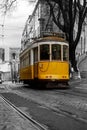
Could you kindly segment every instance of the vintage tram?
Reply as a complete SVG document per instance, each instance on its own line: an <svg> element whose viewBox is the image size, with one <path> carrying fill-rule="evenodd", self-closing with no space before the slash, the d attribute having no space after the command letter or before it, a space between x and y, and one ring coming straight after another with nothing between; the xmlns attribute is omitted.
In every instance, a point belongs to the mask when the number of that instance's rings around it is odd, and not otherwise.
<svg viewBox="0 0 87 130"><path fill-rule="evenodd" d="M48 35L50 36L45 36L41 38L38 38L34 40L30 43L28 47L20 53L20 80L24 82L25 83L29 83L30 85L37 86L35 85L43 86L43 85L45 86L49 84L49 83L56 84L56 85L60 83L65 84L67 84L69 79L69 45L64 36L63 38L62 35Z"/></svg>

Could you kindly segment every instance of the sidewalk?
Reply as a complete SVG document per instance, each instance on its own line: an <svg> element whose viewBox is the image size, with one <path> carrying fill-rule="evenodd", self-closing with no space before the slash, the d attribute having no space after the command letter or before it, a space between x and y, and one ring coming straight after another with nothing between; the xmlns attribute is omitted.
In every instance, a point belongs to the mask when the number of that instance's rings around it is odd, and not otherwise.
<svg viewBox="0 0 87 130"><path fill-rule="evenodd" d="M4 102L4 101L1 97L0 95L0 130L37 130L32 124L28 122L24 119L20 117L16 111Z"/></svg>

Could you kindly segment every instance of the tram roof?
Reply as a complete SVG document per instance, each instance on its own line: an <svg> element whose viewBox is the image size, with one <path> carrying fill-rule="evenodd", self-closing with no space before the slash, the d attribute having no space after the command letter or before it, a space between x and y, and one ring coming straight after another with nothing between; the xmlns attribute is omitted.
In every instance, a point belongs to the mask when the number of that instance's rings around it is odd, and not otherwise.
<svg viewBox="0 0 87 130"><path fill-rule="evenodd" d="M32 42L30 43L30 47L31 46L36 43L43 42L53 41L58 42L63 42L68 43L65 38L57 36L53 36L55 35L51 36L46 36L38 38L34 38ZM25 49L20 53L21 56L22 53L26 53L29 49L29 47Z"/></svg>
<svg viewBox="0 0 87 130"><path fill-rule="evenodd" d="M44 36L46 37L37 38L39 39L34 39L33 43L38 42L44 41L42 42L47 41L56 41L63 42L67 42L65 38L60 37L56 36Z"/></svg>

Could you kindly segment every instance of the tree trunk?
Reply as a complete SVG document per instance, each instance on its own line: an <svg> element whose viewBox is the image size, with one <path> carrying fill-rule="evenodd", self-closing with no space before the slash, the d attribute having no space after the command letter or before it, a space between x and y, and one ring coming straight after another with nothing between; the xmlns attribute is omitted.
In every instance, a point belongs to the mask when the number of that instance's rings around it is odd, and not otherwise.
<svg viewBox="0 0 87 130"><path fill-rule="evenodd" d="M73 45L69 47L69 58L72 66L75 72L78 72L77 63L75 55L75 47Z"/></svg>

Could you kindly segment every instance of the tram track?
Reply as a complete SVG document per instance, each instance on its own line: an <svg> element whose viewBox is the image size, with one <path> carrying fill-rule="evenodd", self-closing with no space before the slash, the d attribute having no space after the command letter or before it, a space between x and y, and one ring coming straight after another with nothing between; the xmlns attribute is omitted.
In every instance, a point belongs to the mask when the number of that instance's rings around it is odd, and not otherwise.
<svg viewBox="0 0 87 130"><path fill-rule="evenodd" d="M26 101L30 103L30 101L33 101L40 105L41 107L45 107L45 108L50 110L55 113L59 115L63 115L64 117L68 117L73 119L77 121L84 122L82 123L87 123L87 117L86 119L82 117L80 117L77 113L73 113L73 111L68 111L71 109L67 109L68 107L73 108L71 107L78 109L76 110L80 110L77 108L79 104L79 107L79 109L80 107L82 111L84 106L84 105L82 100L81 101L81 105L78 101L80 100L76 101L75 100L76 96L79 100L80 94L79 97L75 92L75 95L73 95L74 91L74 89L70 90L70 88L68 92L65 90L43 90L44 93L42 95L42 90L38 90L37 93L35 90L31 89L29 89L29 92L25 90L27 89L23 88L21 89L17 89L19 90L15 89L13 92L11 89L8 89L8 92L4 93L6 92L2 93L2 94L8 101L9 99L10 94L13 95L13 96L10 97L11 101L13 98L11 98L15 96L14 95L14 93L17 98L17 94L18 95ZM46 103L44 99L44 101L42 100L44 96L48 98L49 96L49 99ZM26 108L26 104L22 105L19 104L18 107L20 107L25 106ZM38 101L38 96L41 97L41 102L39 99ZM52 105L50 103L51 103L53 102L54 102L54 106L50 106ZM50 100L51 102L51 98L52 100L53 101L48 104L49 100ZM58 101L56 103L56 105L54 101ZM46 128L48 127L46 127L45 126L45 130L47 130ZM18 98L14 100L19 100ZM59 96L57 99L57 95ZM74 99L71 98L75 97ZM64 106L63 107L63 108L60 107ZM83 97L84 98L85 98L87 97ZM44 130L44 129L40 129L43 130ZM7 97L6 95L7 93ZM62 96L63 94L63 98ZM82 99L82 98L81 96L81 99ZM31 120L31 117L30 118Z"/></svg>
<svg viewBox="0 0 87 130"><path fill-rule="evenodd" d="M18 115L22 116L20 117L27 120L28 122L29 120L29 124L30 122L32 126L37 130L49 130L41 124L35 120L31 118L32 117L28 115L20 109L13 104L7 99L3 96L1 94L0 96L6 104L12 108L12 109L18 113Z"/></svg>
<svg viewBox="0 0 87 130"><path fill-rule="evenodd" d="M50 92L49 89L47 92L49 91L49 93L46 93L46 95L44 96L49 97L50 94L51 94L51 99L50 100L54 98L54 101L56 99L57 101L56 97L58 96L56 96L57 94L60 98L57 99L59 99L58 104L58 106L56 101L56 105L54 102L54 106L50 107L52 106L50 105L43 104L45 103L42 104L46 105L46 107L51 109L53 111L57 113L60 113L66 116L71 117L77 120L87 123L87 119L81 117L81 119L78 114L73 113L73 111L67 111L70 109L65 109L63 108L62 110L60 106L64 105L62 106L72 107L78 110L80 109L82 112L82 109L85 113L87 111L86 108L83 107L86 107L87 102L86 101L87 96L85 93L85 97L83 93L82 93L71 91L68 92L63 90L63 91L56 90L52 90L51 93ZM54 97L54 92L56 95ZM64 98L61 98L62 96L63 95ZM65 98L66 96L66 99L63 99ZM33 100L32 97L31 100Z"/></svg>
<svg viewBox="0 0 87 130"><path fill-rule="evenodd" d="M42 106L48 109L49 109L54 112L58 114L59 115L63 115L67 117L69 117L75 120L81 121L82 122L87 123L87 119L80 117L74 113L71 112L73 111L68 111L65 109L61 109L61 108L56 106L52 106L52 107L46 104L42 103L43 105ZM8 101L10 99L5 99L7 98L2 96L5 100L6 101L11 104L11 107L12 105L14 109L15 107L19 113L22 114L22 115L33 123L37 125L40 125L41 129L40 130L48 130L45 128L37 122L30 117L28 116L18 108L12 104L12 103ZM16 94L20 96L21 97L21 96L20 93L16 92L12 93L15 94ZM67 102L66 99L63 103L63 105L66 104L67 106ZM21 98L23 98L29 100L28 98L24 96L24 97ZM40 102L34 101L36 102L40 104ZM30 99L33 101L35 100ZM69 100L68 102L70 102ZM36 129L38 130L40 129ZM2 93L2 95L3 95L3 94ZM63 95L64 95L64 94L63 93ZM22 94L22 96L23 96L23 95ZM61 103L61 105L62 105L62 104Z"/></svg>
<svg viewBox="0 0 87 130"><path fill-rule="evenodd" d="M87 98L87 92L79 92L75 90L66 91L62 90L63 91L55 90L53 91L57 94L60 94L65 95L78 97L79 96L81 98Z"/></svg>
<svg viewBox="0 0 87 130"><path fill-rule="evenodd" d="M74 87L73 88L72 83L70 87L66 88L52 89L52 91L56 94L61 94L65 95L74 96L78 97L78 96L82 98L87 98L87 90L86 92L87 88L86 87L82 87L81 84L81 82L80 85L81 86ZM87 84L85 83L82 84L83 85L87 86ZM75 81L77 84L78 82L77 80L77 82ZM81 90L80 91L80 89L81 89Z"/></svg>

